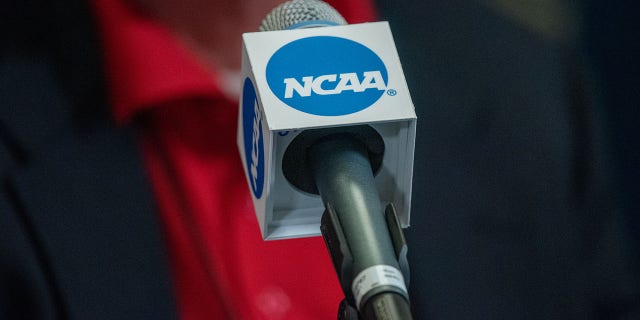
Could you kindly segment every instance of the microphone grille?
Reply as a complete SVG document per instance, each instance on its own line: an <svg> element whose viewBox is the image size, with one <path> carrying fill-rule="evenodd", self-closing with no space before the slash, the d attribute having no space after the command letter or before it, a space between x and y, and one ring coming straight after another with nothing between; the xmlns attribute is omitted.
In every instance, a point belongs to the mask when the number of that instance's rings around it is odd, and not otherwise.
<svg viewBox="0 0 640 320"><path fill-rule="evenodd" d="M270 31L320 26L337 25L347 24L345 20L333 7L322 1L318 0L293 0L284 3L273 9L264 19L259 29L261 31Z"/></svg>

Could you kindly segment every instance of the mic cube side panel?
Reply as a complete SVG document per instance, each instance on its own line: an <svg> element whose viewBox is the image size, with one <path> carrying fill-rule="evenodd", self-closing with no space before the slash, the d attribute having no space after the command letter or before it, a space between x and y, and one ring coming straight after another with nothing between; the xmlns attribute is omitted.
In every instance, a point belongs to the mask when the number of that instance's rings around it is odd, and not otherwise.
<svg viewBox="0 0 640 320"><path fill-rule="evenodd" d="M414 158L414 153L416 126L416 119L409 119L404 121L372 124L372 127L380 133L385 143L385 151L381 169L375 178L377 188L380 194L381 200L388 203L393 203L396 209L401 226L405 228L409 226Z"/></svg>
<svg viewBox="0 0 640 320"><path fill-rule="evenodd" d="M259 92L255 84L255 78L251 71L251 62L247 59L246 51L243 47L242 72L243 76L242 91L239 101L237 135L237 143L248 187L252 197L254 210L264 238L265 236L267 222L270 218L270 212L266 208L268 207L270 172L269 167L273 162L271 158L272 137L269 130Z"/></svg>

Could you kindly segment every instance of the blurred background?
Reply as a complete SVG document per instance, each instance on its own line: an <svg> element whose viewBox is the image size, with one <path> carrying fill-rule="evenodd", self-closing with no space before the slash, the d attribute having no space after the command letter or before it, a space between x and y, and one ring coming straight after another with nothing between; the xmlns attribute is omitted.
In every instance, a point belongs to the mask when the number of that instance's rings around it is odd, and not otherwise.
<svg viewBox="0 0 640 320"><path fill-rule="evenodd" d="M419 314L436 319L639 319L638 259L640 250L639 117L638 22L635 2L627 1L484 0L466 1L376 1L383 21L389 19L419 117L415 168L412 225L407 231L412 269L412 303Z"/></svg>

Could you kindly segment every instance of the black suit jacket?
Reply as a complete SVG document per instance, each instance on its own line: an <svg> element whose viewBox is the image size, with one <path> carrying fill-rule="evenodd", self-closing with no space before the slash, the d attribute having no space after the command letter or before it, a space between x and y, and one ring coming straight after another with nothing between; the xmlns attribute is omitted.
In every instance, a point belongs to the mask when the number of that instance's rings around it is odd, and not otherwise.
<svg viewBox="0 0 640 320"><path fill-rule="evenodd" d="M428 4L381 4L382 13L391 18L420 120L418 134L411 229L407 230L412 271L411 297L416 319L587 319L619 316L630 313L638 287L631 277L638 274L629 266L608 188L597 117L581 94L585 88L571 89L582 81L567 48L549 45L471 2L435 2ZM133 129L116 127L110 117L102 71L99 42L91 15L84 1L53 2L32 0L7 4L1 10L0 107L0 319L170 319L176 316L163 240Z"/></svg>
<svg viewBox="0 0 640 320"><path fill-rule="evenodd" d="M115 127L109 115L103 80L99 45L94 24L86 3L78 1L29 1L2 4L2 50L0 57L0 166L2 182L0 186L0 319L175 319L176 315L163 241L134 130Z"/></svg>

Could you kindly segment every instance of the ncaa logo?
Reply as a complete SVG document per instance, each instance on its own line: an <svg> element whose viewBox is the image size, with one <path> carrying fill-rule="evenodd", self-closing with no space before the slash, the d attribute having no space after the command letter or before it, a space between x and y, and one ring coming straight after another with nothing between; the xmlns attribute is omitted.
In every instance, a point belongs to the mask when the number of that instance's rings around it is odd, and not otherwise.
<svg viewBox="0 0 640 320"><path fill-rule="evenodd" d="M377 54L362 44L343 38L327 36L318 36L299 39L289 43L277 50L269 60L266 69L266 77L270 89L280 100L290 107L309 114L324 116L338 116L350 114L363 110L374 104L385 92L388 81L388 74L384 64Z"/></svg>
<svg viewBox="0 0 640 320"><path fill-rule="evenodd" d="M263 190L265 166L264 157L264 148L262 126L262 114L259 106L255 89L251 79L247 77L244 82L243 86L242 103L242 118L245 158L247 167L247 171L252 191L256 198L261 198Z"/></svg>

